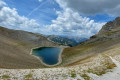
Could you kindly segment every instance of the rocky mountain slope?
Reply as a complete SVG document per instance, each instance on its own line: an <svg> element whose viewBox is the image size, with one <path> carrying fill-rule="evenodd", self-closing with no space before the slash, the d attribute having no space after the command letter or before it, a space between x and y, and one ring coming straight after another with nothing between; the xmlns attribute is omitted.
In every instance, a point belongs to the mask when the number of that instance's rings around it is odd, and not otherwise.
<svg viewBox="0 0 120 80"><path fill-rule="evenodd" d="M52 43L53 42L47 40L47 38L45 38L45 37L38 34L33 33L24 31L17 30L13 30L2 27L0 27L0 68L34 68L43 67L38 59L30 55L31 50L32 48L46 46L46 47L49 46L55 46L58 44Z"/></svg>

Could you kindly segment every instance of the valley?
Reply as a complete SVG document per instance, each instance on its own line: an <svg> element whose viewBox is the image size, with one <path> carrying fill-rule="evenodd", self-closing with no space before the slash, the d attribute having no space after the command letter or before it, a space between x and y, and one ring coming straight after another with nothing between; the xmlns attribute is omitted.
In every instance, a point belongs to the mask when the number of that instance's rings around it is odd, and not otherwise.
<svg viewBox="0 0 120 80"><path fill-rule="evenodd" d="M0 27L0 56L0 66L1 70L0 79L10 79L14 80L18 78L22 80L27 79L33 79L54 80L78 80L76 79L85 80L106 80L106 78L110 80L118 80L116 79L120 72L118 71L120 68L119 69L120 61L120 26L119 21L120 23L120 17L118 17L113 21L111 21L105 24L100 31L96 34L92 36L88 40L81 42L76 46L72 47L64 46L54 42L48 40L46 37L39 34L29 32L6 29L7 28ZM30 54L30 52L37 48L41 50L40 47L47 48L51 47L58 48L61 46L63 50L60 57L61 57L62 62L57 65L53 66L47 66L43 64L42 65L41 59ZM108 78L108 74L112 76ZM116 76L113 76L113 72L114 74ZM39 50L38 49L37 53L39 52ZM40 51L40 53L42 55Z"/></svg>

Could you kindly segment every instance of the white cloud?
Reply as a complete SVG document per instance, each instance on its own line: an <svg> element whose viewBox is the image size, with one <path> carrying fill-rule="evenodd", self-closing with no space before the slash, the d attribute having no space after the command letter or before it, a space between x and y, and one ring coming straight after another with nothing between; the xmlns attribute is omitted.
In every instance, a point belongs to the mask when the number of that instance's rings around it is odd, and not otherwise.
<svg viewBox="0 0 120 80"><path fill-rule="evenodd" d="M93 21L95 20L90 20L90 18L80 16L80 14L76 11L75 11L72 9L68 7L66 7L67 3L63 2L64 0L57 0L57 2L63 10L64 11L58 11L56 12L58 16L55 20L52 20L52 24L51 25L47 25L45 26L46 28L49 32L53 32L53 34L60 35L76 36L88 38L93 35L97 33L105 23L100 23ZM69 0L66 0L67 1Z"/></svg>
<svg viewBox="0 0 120 80"><path fill-rule="evenodd" d="M36 20L32 19L29 19L23 16L21 16L18 14L16 9L14 8L12 9L8 7L4 6L0 9L0 26L3 26L8 28L17 29L30 30L30 28L32 32L32 28L33 30L35 26L36 27L40 25L40 24L37 23ZM6 4L5 2L4 4Z"/></svg>
<svg viewBox="0 0 120 80"><path fill-rule="evenodd" d="M0 1L0 7L2 7L2 5L8 5L6 3L1 0Z"/></svg>
<svg viewBox="0 0 120 80"><path fill-rule="evenodd" d="M120 0L56 0L60 5L62 8L67 8L65 7L70 8L71 8L71 9L80 13L81 14L90 15L94 15L99 13L100 15L100 13L103 14L107 14L115 16L119 16L120 14L120 9L119 11L120 7Z"/></svg>
<svg viewBox="0 0 120 80"><path fill-rule="evenodd" d="M17 29L21 29L30 31L46 33L46 34L63 35L74 36L87 37L87 38L91 36L92 35L93 35L99 31L104 23L98 23L93 21L95 20L90 20L89 18L80 16L80 15L76 10L75 12L72 8L66 7L66 3L62 2L62 0L57 0L59 4L63 10L64 11L56 11L56 12L58 16L55 20L52 20L52 24L50 25L45 25L45 27L39 28L40 24L39 24L33 19L29 19L23 16L21 16L18 14L16 9L15 8L11 9L11 8L5 6L1 7L0 12L0 25L3 26L10 28ZM31 15L33 11L34 13L34 9L31 13ZM45 4L44 2L43 4Z"/></svg>
<svg viewBox="0 0 120 80"><path fill-rule="evenodd" d="M85 37L87 38L93 35L99 31L104 23L97 23L93 21L95 20L90 20L89 18L80 16L78 12L75 12L70 9L71 8L65 8L67 9L63 9L65 10L61 12L62 11L57 11L58 16L56 20L52 20L52 24L51 25L47 25L46 27L48 31L53 32L53 34L61 35L76 36Z"/></svg>

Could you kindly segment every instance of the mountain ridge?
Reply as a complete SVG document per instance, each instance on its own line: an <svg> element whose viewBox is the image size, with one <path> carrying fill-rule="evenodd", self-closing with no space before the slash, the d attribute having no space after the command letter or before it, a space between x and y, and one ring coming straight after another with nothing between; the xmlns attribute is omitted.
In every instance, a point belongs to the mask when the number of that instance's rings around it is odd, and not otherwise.
<svg viewBox="0 0 120 80"><path fill-rule="evenodd" d="M49 35L47 36L46 36L48 40L52 41L61 45L70 46L71 47L79 45L78 44L78 43L70 39L63 37L53 35Z"/></svg>

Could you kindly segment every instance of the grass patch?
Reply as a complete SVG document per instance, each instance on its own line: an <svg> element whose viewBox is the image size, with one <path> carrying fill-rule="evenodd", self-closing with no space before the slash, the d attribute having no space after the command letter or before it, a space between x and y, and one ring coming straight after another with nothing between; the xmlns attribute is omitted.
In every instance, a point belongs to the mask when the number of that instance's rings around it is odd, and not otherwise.
<svg viewBox="0 0 120 80"><path fill-rule="evenodd" d="M107 66L107 69L113 69L114 67L118 67L114 64L110 64L112 65Z"/></svg>
<svg viewBox="0 0 120 80"><path fill-rule="evenodd" d="M83 46L77 47L68 48L64 49L63 54L64 55L66 55L63 57L68 57L72 56L76 54L80 54L84 52L85 51L91 47L89 46L81 45Z"/></svg>
<svg viewBox="0 0 120 80"><path fill-rule="evenodd" d="M101 66L94 68L94 70L92 69L88 69L86 72L95 74L99 76L100 76L107 73L108 72L110 72L107 70L110 70L114 68L115 67L117 66L114 64L105 63L107 64L103 65L103 67ZM105 66L106 65L108 66Z"/></svg>
<svg viewBox="0 0 120 80"><path fill-rule="evenodd" d="M29 75L25 75L25 80L33 80L31 79L33 76L33 74L27 74Z"/></svg>
<svg viewBox="0 0 120 80"><path fill-rule="evenodd" d="M100 76L106 73L106 70L101 70L103 71L95 72L93 73L97 75Z"/></svg>
<svg viewBox="0 0 120 80"><path fill-rule="evenodd" d="M107 69L102 69L102 67L99 71L99 66L98 68L93 70L94 69L88 69L87 71L88 73L92 73L98 75L99 76L103 74L105 74Z"/></svg>
<svg viewBox="0 0 120 80"><path fill-rule="evenodd" d="M86 74L82 74L81 77L82 77L86 80L90 80L90 77Z"/></svg>
<svg viewBox="0 0 120 80"><path fill-rule="evenodd" d="M62 53L62 58L63 62L64 62L69 59L72 58L74 57L72 56L81 56L86 54L87 55L87 53L93 52L91 53L95 52L96 49L96 51L100 49L98 47L100 46L100 48L102 44L103 46L104 42L100 42L98 43L94 43L83 45L79 45L75 47L65 48ZM85 56L87 57L89 56Z"/></svg>
<svg viewBox="0 0 120 80"><path fill-rule="evenodd" d="M2 75L2 79L7 79L11 77L8 75Z"/></svg>
<svg viewBox="0 0 120 80"><path fill-rule="evenodd" d="M74 78L76 77L76 75L75 71L71 71L71 77Z"/></svg>
<svg viewBox="0 0 120 80"><path fill-rule="evenodd" d="M119 30L117 31L113 31L105 32L105 35L109 36L118 32L119 32Z"/></svg>

